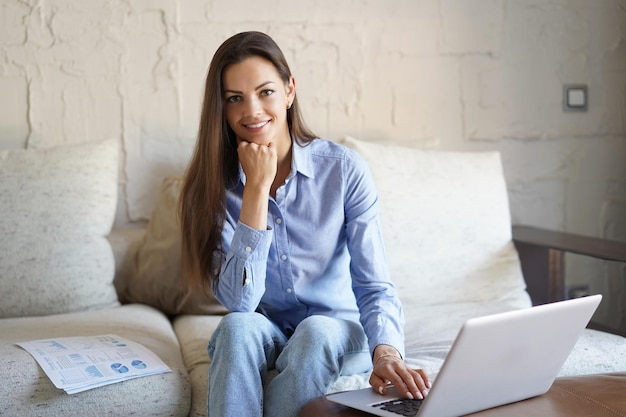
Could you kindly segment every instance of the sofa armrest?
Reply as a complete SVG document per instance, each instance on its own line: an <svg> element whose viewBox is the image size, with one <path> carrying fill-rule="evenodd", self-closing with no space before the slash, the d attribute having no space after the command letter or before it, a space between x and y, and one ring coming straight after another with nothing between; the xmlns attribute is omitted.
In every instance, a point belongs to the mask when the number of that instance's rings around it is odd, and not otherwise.
<svg viewBox="0 0 626 417"><path fill-rule="evenodd" d="M513 240L520 257L522 270L534 305L561 300L565 298L565 278L564 253L572 253L617 262L626 262L626 243L615 241L578 235L564 232L559 232L527 226L513 226Z"/></svg>
<svg viewBox="0 0 626 417"><path fill-rule="evenodd" d="M513 226L512 231L513 240L520 258L522 270L533 305L538 305L565 299L565 253L572 253L617 262L626 262L626 243L610 240L554 231L526 226ZM600 325L594 324L591 327L614 332L614 330L604 328Z"/></svg>

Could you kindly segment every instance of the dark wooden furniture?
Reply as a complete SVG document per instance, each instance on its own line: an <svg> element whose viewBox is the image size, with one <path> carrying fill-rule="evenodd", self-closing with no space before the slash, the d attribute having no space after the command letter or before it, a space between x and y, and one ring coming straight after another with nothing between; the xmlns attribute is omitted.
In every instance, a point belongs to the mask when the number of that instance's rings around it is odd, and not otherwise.
<svg viewBox="0 0 626 417"><path fill-rule="evenodd" d="M626 373L604 374L557 378L553 385L546 394L526 400L470 414L473 417L583 417L626 417ZM300 414L300 417L371 417L371 414L352 409L335 403L322 396L307 403Z"/></svg>
<svg viewBox="0 0 626 417"><path fill-rule="evenodd" d="M534 305L543 304L565 299L565 254L570 253L588 256L609 261L626 263L626 243L615 241L584 236L563 232L558 232L526 226L514 226L512 230L514 243L519 255L523 274L527 284L527 288ZM590 327L618 334L625 335L623 331L609 328L596 323L591 323Z"/></svg>

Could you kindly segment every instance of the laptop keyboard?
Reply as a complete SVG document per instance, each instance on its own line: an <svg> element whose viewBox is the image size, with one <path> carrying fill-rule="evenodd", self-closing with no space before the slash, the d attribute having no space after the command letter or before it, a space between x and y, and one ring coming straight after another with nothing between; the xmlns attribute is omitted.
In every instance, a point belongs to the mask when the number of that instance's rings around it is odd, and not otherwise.
<svg viewBox="0 0 626 417"><path fill-rule="evenodd" d="M416 415L423 401L424 400L398 399L387 401L372 405L374 407L394 413L402 416L413 417Z"/></svg>

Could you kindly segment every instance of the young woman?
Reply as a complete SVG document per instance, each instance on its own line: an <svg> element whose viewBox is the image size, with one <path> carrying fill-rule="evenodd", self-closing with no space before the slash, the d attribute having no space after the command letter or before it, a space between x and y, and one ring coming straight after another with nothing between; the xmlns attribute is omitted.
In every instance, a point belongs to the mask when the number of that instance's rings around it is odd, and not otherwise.
<svg viewBox="0 0 626 417"><path fill-rule="evenodd" d="M187 172L181 199L184 268L192 284L212 291L220 302L232 312L224 317L209 343L210 368L208 412L210 416L296 416L307 401L324 394L338 376L371 371L370 383L381 394L389 382L402 389L408 398L423 398L431 384L423 371L410 369L403 361L403 312L388 273L379 221L377 193L365 162L353 151L315 136L304 125L297 102L295 80L279 47L267 34L248 31L229 38L217 49L209 68L196 147ZM277 376L268 381L269 370L277 370Z"/></svg>

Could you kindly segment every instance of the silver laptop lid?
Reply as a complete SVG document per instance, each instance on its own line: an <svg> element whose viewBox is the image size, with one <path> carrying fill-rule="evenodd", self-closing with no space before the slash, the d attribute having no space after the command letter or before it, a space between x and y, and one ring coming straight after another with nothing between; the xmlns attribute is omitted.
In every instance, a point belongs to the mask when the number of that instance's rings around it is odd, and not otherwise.
<svg viewBox="0 0 626 417"><path fill-rule="evenodd" d="M470 319L462 327L454 343L418 416L454 416L473 412L525 399L545 393L549 389L601 300L601 294L583 298L547 304L530 308Z"/></svg>

